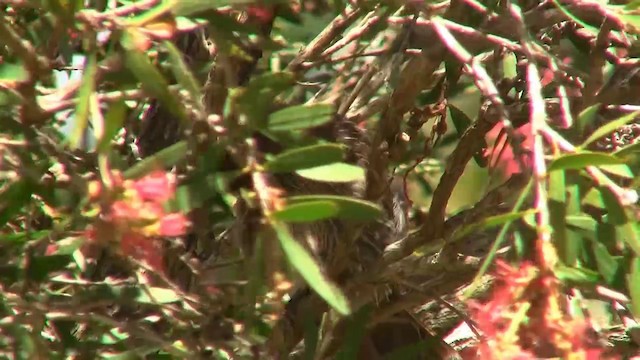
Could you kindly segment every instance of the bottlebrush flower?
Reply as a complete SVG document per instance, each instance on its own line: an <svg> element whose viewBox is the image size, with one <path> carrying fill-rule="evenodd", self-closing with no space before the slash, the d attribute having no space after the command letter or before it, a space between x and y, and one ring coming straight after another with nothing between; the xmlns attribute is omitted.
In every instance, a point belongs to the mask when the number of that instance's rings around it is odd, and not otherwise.
<svg viewBox="0 0 640 360"><path fill-rule="evenodd" d="M104 243L105 239L118 242L120 253L146 262L150 266L158 271L162 270L162 248L158 238L164 236L172 237L184 235L188 229L189 223L186 217L180 213L167 213L163 206L165 202L173 197L175 192L175 180L173 176L159 170L137 180L118 181L109 196L101 197L104 187L98 182L89 184L90 199L96 202L101 198L110 199L108 205L100 204L101 213L97 223L87 233L90 240L95 243ZM114 234L109 236L99 235L102 231ZM112 178L121 178L120 173L115 173Z"/></svg>
<svg viewBox="0 0 640 360"><path fill-rule="evenodd" d="M602 358L602 350L595 346L588 337L589 325L583 320L571 318L560 306L562 297L557 279L551 274L541 272L534 264L527 262L521 263L517 269L501 261L497 261L496 287L490 299L484 303L472 301L469 306L473 318L483 336L477 350L477 359L534 359L554 357L587 360Z"/></svg>

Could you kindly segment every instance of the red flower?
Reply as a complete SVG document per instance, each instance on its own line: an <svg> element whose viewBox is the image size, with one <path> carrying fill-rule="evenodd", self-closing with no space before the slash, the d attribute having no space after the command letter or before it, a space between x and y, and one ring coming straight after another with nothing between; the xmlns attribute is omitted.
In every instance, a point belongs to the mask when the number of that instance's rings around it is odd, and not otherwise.
<svg viewBox="0 0 640 360"><path fill-rule="evenodd" d="M172 180L169 175L160 171L156 171L134 182L133 187L144 201L150 201L158 203L161 203L166 201L172 197L175 191L175 184Z"/></svg>
<svg viewBox="0 0 640 360"><path fill-rule="evenodd" d="M154 241L140 234L132 232L123 235L120 245L120 248L123 254L133 257L148 264L152 268L157 271L162 271L163 267L162 250L161 245L158 241Z"/></svg>
<svg viewBox="0 0 640 360"><path fill-rule="evenodd" d="M188 226L188 222L186 218L183 214L177 213L173 213L163 216L160 220L160 226L159 233L164 236L179 236L185 234L186 230Z"/></svg>

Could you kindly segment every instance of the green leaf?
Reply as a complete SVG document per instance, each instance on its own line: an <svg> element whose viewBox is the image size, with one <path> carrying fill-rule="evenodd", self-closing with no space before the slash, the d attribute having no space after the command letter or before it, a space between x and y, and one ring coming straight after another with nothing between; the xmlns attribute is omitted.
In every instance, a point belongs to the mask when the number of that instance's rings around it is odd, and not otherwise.
<svg viewBox="0 0 640 360"><path fill-rule="evenodd" d="M45 280L51 273L63 270L71 263L72 257L68 255L53 255L49 256L36 256L30 259L29 265L27 269L27 277L31 280L37 282Z"/></svg>
<svg viewBox="0 0 640 360"><path fill-rule="evenodd" d="M245 5L256 4L255 0L169 0L170 6L174 14L178 16L185 16L197 14L205 11L227 6L240 5ZM265 5L274 4L284 1L280 0L265 0L260 3Z"/></svg>
<svg viewBox="0 0 640 360"><path fill-rule="evenodd" d="M594 123L597 114L600 109L601 105L599 104L594 104L582 110L578 116L576 124L580 132L583 133L584 129L586 129L589 125Z"/></svg>
<svg viewBox="0 0 640 360"><path fill-rule="evenodd" d="M338 212L336 216L344 219L364 221L376 219L382 215L382 211L376 204L366 201L343 196L331 195L303 195L299 196L294 196L287 198L287 203L290 205L313 201L328 201L334 203L338 208Z"/></svg>
<svg viewBox="0 0 640 360"><path fill-rule="evenodd" d="M282 92L292 87L295 83L295 78L291 72L279 72L277 73L269 73L255 77L250 81L246 88L237 88L230 92L230 96L240 111L247 115L248 125L256 129L264 129L267 124L269 111L272 111L273 104L276 96Z"/></svg>
<svg viewBox="0 0 640 360"><path fill-rule="evenodd" d="M103 136L99 141L97 147L97 152L103 153L109 150L111 142L121 128L127 115L127 107L124 101L119 101L110 105L110 106L104 118L104 132Z"/></svg>
<svg viewBox="0 0 640 360"><path fill-rule="evenodd" d="M175 165L186 157L188 148L186 141L181 141L160 151L152 156L148 157L132 166L124 172L124 177L129 179L142 177L154 170L166 168Z"/></svg>
<svg viewBox="0 0 640 360"><path fill-rule="evenodd" d="M608 252L606 247L602 244L598 242L593 242L592 246L595 256L596 263L598 268L598 271L608 284L612 284L614 282L619 269L619 262Z"/></svg>
<svg viewBox="0 0 640 360"><path fill-rule="evenodd" d="M292 223L303 222L312 222L336 216L339 212L339 208L334 202L328 201L309 201L307 202L301 202L287 206L283 209L274 213L273 216L276 220Z"/></svg>
<svg viewBox="0 0 640 360"><path fill-rule="evenodd" d="M29 241L42 238L52 232L49 230L41 230L43 231L27 232L20 232L12 234L4 234L0 235L0 244L5 244L3 245L12 244L23 243Z"/></svg>
<svg viewBox="0 0 640 360"><path fill-rule="evenodd" d="M607 222L614 225L618 225L625 224L628 220L625 209L620 203L617 197L612 192L608 187L603 186L598 188L600 192L603 203L608 212L607 217Z"/></svg>
<svg viewBox="0 0 640 360"><path fill-rule="evenodd" d="M575 22L580 25L592 35L596 37L599 33L599 29L596 27L592 26L587 23L583 21L573 14L566 8L557 0L553 0L553 3L568 17Z"/></svg>
<svg viewBox="0 0 640 360"><path fill-rule="evenodd" d="M296 171L297 174L308 179L324 182L334 182L338 183L345 182L363 181L365 178L365 170L362 168L357 166L344 163L335 163L333 164L325 165Z"/></svg>
<svg viewBox="0 0 640 360"><path fill-rule="evenodd" d="M451 119L458 134L462 135L473 122L463 111L449 103L449 110L451 115ZM473 154L474 160L477 164L479 166L483 168L487 166L487 159L483 155L481 150ZM480 140L482 144L480 149L487 149L487 144L484 138Z"/></svg>
<svg viewBox="0 0 640 360"><path fill-rule="evenodd" d="M634 175L630 168L627 164L622 164L618 165L602 165L598 168L603 171L610 174L621 177L625 178L630 179L634 177Z"/></svg>
<svg viewBox="0 0 640 360"><path fill-rule="evenodd" d="M0 194L0 228L16 214L21 211L24 206L30 201L32 195L35 190L35 185L31 182L25 179L18 180L20 181L15 182L8 186Z"/></svg>
<svg viewBox="0 0 640 360"><path fill-rule="evenodd" d="M134 39L135 36L143 36L134 32L134 30L129 30L124 32L121 43L125 51L125 64L127 67L142 84L143 90L163 103L171 113L185 122L187 118L182 106L176 96L170 93L169 89L169 85L167 81L156 67L152 65L146 55L137 48Z"/></svg>
<svg viewBox="0 0 640 360"><path fill-rule="evenodd" d="M84 139L89 117L91 112L90 106L91 102L91 96L95 96L94 92L95 88L95 81L97 70L97 59L95 53L92 53L87 56L86 63L81 85L78 91L78 102L76 106L74 121L75 125L72 133L70 136L70 148L75 149L82 145Z"/></svg>
<svg viewBox="0 0 640 360"><path fill-rule="evenodd" d="M485 230L499 226L509 223L526 216L535 214L537 210L531 209L519 212L515 212L493 216L486 218L466 226L455 232L453 239L454 241L462 238L473 232L477 232L483 230Z"/></svg>
<svg viewBox="0 0 640 360"><path fill-rule="evenodd" d="M598 274L594 271L584 268L570 267L562 265L557 265L555 269L554 268L554 273L558 279L564 282L569 282L588 285L596 285L600 279Z"/></svg>
<svg viewBox="0 0 640 360"><path fill-rule="evenodd" d="M265 163L265 170L272 172L287 172L315 167L342 161L344 154L343 146L336 144L321 144L289 150L274 157Z"/></svg>
<svg viewBox="0 0 640 360"><path fill-rule="evenodd" d="M196 104L201 104L202 94L200 90L201 86L195 78L183 60L183 55L174 44L168 41L162 43L167 50L169 55L169 62L171 65L172 70L179 84L189 92L192 100L196 102Z"/></svg>
<svg viewBox="0 0 640 360"><path fill-rule="evenodd" d="M612 133L621 127L633 121L640 113L640 111L636 111L625 115L615 120L608 122L594 131L580 146L579 148L586 148L588 145L597 140Z"/></svg>
<svg viewBox="0 0 640 360"><path fill-rule="evenodd" d="M278 111L270 115L269 118L268 129L274 131L299 130L318 126L331 121L334 113L334 106L331 104L316 104L312 105L301 105L289 107Z"/></svg>
<svg viewBox="0 0 640 360"><path fill-rule="evenodd" d="M627 277L627 287L628 285L631 301L631 309L633 314L636 318L640 317L640 258L635 256L631 263L631 267L629 273Z"/></svg>
<svg viewBox="0 0 640 360"><path fill-rule="evenodd" d="M29 73L22 64L18 64L8 63L4 63L0 64L0 86L4 85L9 88L15 87L15 83L23 82L27 80L29 76Z"/></svg>
<svg viewBox="0 0 640 360"><path fill-rule="evenodd" d="M640 142L635 142L635 143L627 145L619 149L612 153L612 155L622 158L624 158L631 155L636 153L640 153Z"/></svg>
<svg viewBox="0 0 640 360"><path fill-rule="evenodd" d="M154 304L164 304L176 302L181 300L180 296L172 289L157 287L150 287L145 290L141 291L139 295L135 300L141 303Z"/></svg>
<svg viewBox="0 0 640 360"><path fill-rule="evenodd" d="M570 169L582 169L589 166L616 165L623 164L623 160L612 155L603 153L589 152L583 152L581 153L565 154L554 159L549 166L549 171L565 170Z"/></svg>
<svg viewBox="0 0 640 360"><path fill-rule="evenodd" d="M346 316L351 313L350 305L346 297L339 288L330 281L323 273L319 265L313 258L304 248L304 247L293 238L287 228L283 224L276 223L272 224L280 242L282 248L288 260L291 264L300 274L311 288L317 292L325 301L339 313Z"/></svg>

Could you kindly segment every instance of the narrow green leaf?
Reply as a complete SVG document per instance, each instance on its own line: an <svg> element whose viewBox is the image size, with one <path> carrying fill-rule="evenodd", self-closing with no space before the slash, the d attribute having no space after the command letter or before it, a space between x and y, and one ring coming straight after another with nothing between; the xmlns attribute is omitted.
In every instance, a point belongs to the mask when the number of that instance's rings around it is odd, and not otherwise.
<svg viewBox="0 0 640 360"><path fill-rule="evenodd" d="M18 64L3 62L5 63L0 64L0 85L3 85L9 88L13 87L17 83L22 82L27 80L29 76L29 73L22 64Z"/></svg>
<svg viewBox="0 0 640 360"><path fill-rule="evenodd" d="M553 3L568 17L575 22L580 25L592 35L596 37L599 33L599 29L596 27L592 26L587 23L583 21L573 14L566 8L557 0L553 0Z"/></svg>
<svg viewBox="0 0 640 360"><path fill-rule="evenodd" d="M329 164L341 161L344 155L344 147L338 144L322 144L320 145L314 145L306 147L298 148L286 151L272 158L264 165L267 171L274 172L288 172L302 169L306 169Z"/></svg>
<svg viewBox="0 0 640 360"><path fill-rule="evenodd" d="M489 229L509 223L526 216L535 214L536 210L530 209L528 210L519 212L515 212L504 214L488 217L479 221L465 226L461 229L456 232L453 238L454 241L463 238L471 233Z"/></svg>
<svg viewBox="0 0 640 360"><path fill-rule="evenodd" d="M598 242L593 242L592 246L595 256L596 263L598 268L598 271L608 284L612 284L615 280L620 266L619 262L609 253L604 245Z"/></svg>
<svg viewBox="0 0 640 360"><path fill-rule="evenodd" d="M313 105L301 105L289 107L278 111L270 115L268 125L268 129L274 131L299 130L317 126L327 123L332 119L334 112L334 106L331 104L315 104Z"/></svg>
<svg viewBox="0 0 640 360"><path fill-rule="evenodd" d="M623 147L619 149L612 153L612 155L622 158L624 158L633 154L640 153L640 142L636 142L631 144L630 144Z"/></svg>
<svg viewBox="0 0 640 360"><path fill-rule="evenodd" d="M134 165L124 172L125 178L138 178L147 174L154 170L167 168L176 164L186 157L188 148L186 141L180 141L139 162Z"/></svg>
<svg viewBox="0 0 640 360"><path fill-rule="evenodd" d="M169 60L173 72L178 82L183 88L187 90L196 104L200 104L200 99L202 98L201 87L184 61L182 54L172 42L166 41L162 43L167 50L169 55Z"/></svg>
<svg viewBox="0 0 640 360"><path fill-rule="evenodd" d="M0 235L0 244L8 245L13 244L22 243L36 239L42 238L51 232L51 230L41 230L43 231L27 232L20 232L12 234L4 234Z"/></svg>
<svg viewBox="0 0 640 360"><path fill-rule="evenodd" d="M608 122L594 131L580 146L580 148L586 148L588 145L597 140L612 133L621 127L629 123L635 119L640 113L640 111L636 111L625 115L615 120Z"/></svg>
<svg viewBox="0 0 640 360"><path fill-rule="evenodd" d="M622 164L618 165L602 165L598 168L603 171L610 174L621 177L625 178L630 179L634 177L634 175L630 168L627 164Z"/></svg>
<svg viewBox="0 0 640 360"><path fill-rule="evenodd" d="M247 5L254 4L256 0L169 0L172 11L176 16L187 16L196 14L221 7L237 5ZM283 1L275 0L264 0L262 4L274 4Z"/></svg>
<svg viewBox="0 0 640 360"><path fill-rule="evenodd" d="M558 279L564 282L569 282L581 284L592 285L596 285L600 279L598 273L588 269L582 268L563 266L565 265L559 265L554 269L554 273Z"/></svg>
<svg viewBox="0 0 640 360"><path fill-rule="evenodd" d="M313 258L304 248L304 247L293 238L287 228L283 224L275 223L273 227L277 235L283 250L288 260L291 264L300 274L311 288L317 292L325 301L339 313L346 316L351 313L350 306L348 300L341 290L324 275L319 265Z"/></svg>
<svg viewBox="0 0 640 360"><path fill-rule="evenodd" d="M607 222L614 225L618 225L625 224L628 220L626 212L624 208L620 203L618 199L611 191L608 187L603 186L598 188L600 192L603 202L607 211Z"/></svg>
<svg viewBox="0 0 640 360"><path fill-rule="evenodd" d="M70 148L75 149L82 145L90 114L90 97L94 95L96 74L97 70L97 59L95 53L90 53L87 57L81 85L78 91L78 102L76 106L74 121L75 125L72 133L70 136Z"/></svg>
<svg viewBox="0 0 640 360"><path fill-rule="evenodd" d="M363 181L365 178L365 170L362 168L357 166L344 163L332 163L334 164L325 165L296 171L297 174L301 176L312 180L324 182L337 182L335 183L346 182Z"/></svg>
<svg viewBox="0 0 640 360"><path fill-rule="evenodd" d="M121 44L125 50L125 64L127 67L142 84L144 91L161 101L173 115L184 121L187 118L177 97L170 93L169 89L169 85L167 81L156 67L152 65L146 55L137 48L134 39L137 34L133 33L133 29L123 33Z"/></svg>
<svg viewBox="0 0 640 360"><path fill-rule="evenodd" d="M337 205L330 201L310 201L306 202L301 202L287 206L283 209L274 213L273 216L276 220L292 223L303 222L311 222L325 219L333 217L339 213L339 209Z"/></svg>
<svg viewBox="0 0 640 360"><path fill-rule="evenodd" d="M294 196L287 198L288 205L292 205L312 201L328 201L334 203L338 208L338 213L335 215L340 218L352 220L359 220L364 221L376 219L382 215L381 209L375 204L367 201L343 196L329 195L303 195L299 196Z"/></svg>
<svg viewBox="0 0 640 360"><path fill-rule="evenodd" d="M550 223L553 230L553 239L558 249L559 254L564 263L570 266L575 266L576 259L570 255L574 253L571 248L574 244L568 243L568 237L566 223L566 218L567 212L565 178L565 172L562 171L550 172L549 179L549 199L548 204Z"/></svg>
<svg viewBox="0 0 640 360"><path fill-rule="evenodd" d="M585 130L589 125L594 123L597 114L600 109L601 105L599 104L594 104L582 110L578 116L576 124L581 134Z"/></svg>
<svg viewBox="0 0 640 360"><path fill-rule="evenodd" d="M21 211L26 204L30 201L31 197L35 190L35 185L28 180L22 179L6 187L0 194L0 228L16 214Z"/></svg>
<svg viewBox="0 0 640 360"><path fill-rule="evenodd" d="M71 263L72 257L68 255L52 255L50 256L37 256L32 258L27 269L27 276L30 280L38 282L45 280L52 273L63 270Z"/></svg>
<svg viewBox="0 0 640 360"><path fill-rule="evenodd" d="M110 106L104 118L104 133L102 139L98 139L97 152L103 153L109 150L111 142L121 128L127 115L127 107L124 101L119 101L110 105Z"/></svg>
<svg viewBox="0 0 640 360"><path fill-rule="evenodd" d="M462 135L473 122L463 111L449 103L449 110L451 115L451 119L458 134ZM479 166L483 168L487 166L487 159L483 155L480 150L473 155L475 161ZM480 140L482 144L481 148L486 150L487 146L486 140L484 138Z"/></svg>
<svg viewBox="0 0 640 360"><path fill-rule="evenodd" d="M549 171L565 170L570 169L582 169L589 166L616 165L623 164L623 160L612 155L603 153L589 152L583 152L581 153L565 154L554 159L549 166Z"/></svg>
<svg viewBox="0 0 640 360"><path fill-rule="evenodd" d="M629 290L631 301L631 309L633 314L636 318L640 317L640 259L637 255L632 261L627 279L627 285Z"/></svg>

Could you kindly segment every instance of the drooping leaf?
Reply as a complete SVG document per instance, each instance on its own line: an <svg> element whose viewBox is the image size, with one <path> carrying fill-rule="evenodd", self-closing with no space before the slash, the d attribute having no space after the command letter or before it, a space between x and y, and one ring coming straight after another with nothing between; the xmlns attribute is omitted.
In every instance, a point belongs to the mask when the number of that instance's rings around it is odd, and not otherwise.
<svg viewBox="0 0 640 360"><path fill-rule="evenodd" d="M306 169L325 165L337 162L342 160L344 155L343 146L336 144L321 144L289 150L275 156L264 164L266 170L272 172L288 172L302 169Z"/></svg>
<svg viewBox="0 0 640 360"><path fill-rule="evenodd" d="M177 116L181 120L186 121L186 115L182 106L177 97L170 92L168 82L156 67L152 65L146 55L137 48L134 38L142 35L134 32L135 30L124 31L121 42L125 52L125 63L127 67L141 83L145 92L161 101L173 115Z"/></svg>
<svg viewBox="0 0 640 360"><path fill-rule="evenodd" d="M346 316L351 313L349 301L339 288L328 279L323 273L319 265L300 243L295 240L284 225L275 222L273 227L278 237L281 246L288 260L297 271L305 280L310 287L314 290L332 307L339 313Z"/></svg>

